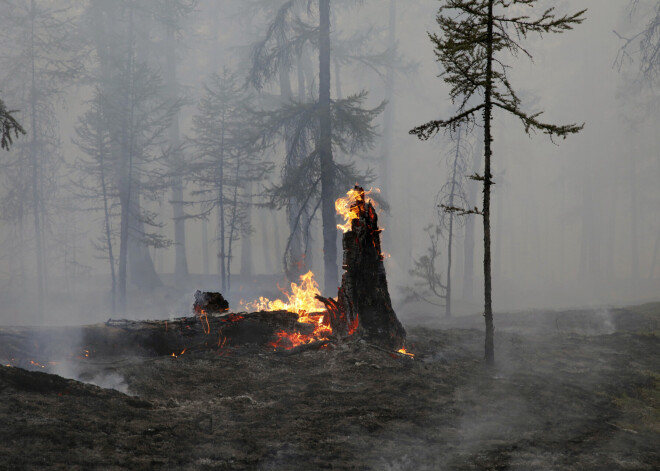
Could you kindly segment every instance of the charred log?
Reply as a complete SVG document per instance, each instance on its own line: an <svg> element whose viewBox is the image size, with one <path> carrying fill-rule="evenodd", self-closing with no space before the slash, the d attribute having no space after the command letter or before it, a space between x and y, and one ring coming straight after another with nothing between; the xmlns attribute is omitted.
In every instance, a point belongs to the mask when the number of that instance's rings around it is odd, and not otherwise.
<svg viewBox="0 0 660 471"><path fill-rule="evenodd" d="M204 311L208 314L212 314L225 312L229 310L229 304L222 294L217 292L202 292L197 290L194 295L194 301L193 308L195 312L199 314Z"/></svg>
<svg viewBox="0 0 660 471"><path fill-rule="evenodd" d="M278 333L285 332L295 335L309 335L314 327L310 324L299 323L297 314L285 311L219 314L206 314L169 320L148 321L110 320L103 324L64 328L0 328L0 360L14 366L39 366L51 360L92 360L97 357L156 356L172 356L209 351L220 352L231 347L251 347L272 348L280 339Z"/></svg>

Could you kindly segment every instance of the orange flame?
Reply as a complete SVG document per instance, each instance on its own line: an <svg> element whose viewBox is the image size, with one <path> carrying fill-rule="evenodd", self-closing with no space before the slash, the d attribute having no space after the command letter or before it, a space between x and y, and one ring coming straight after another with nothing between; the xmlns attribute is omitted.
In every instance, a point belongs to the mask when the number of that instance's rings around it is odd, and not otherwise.
<svg viewBox="0 0 660 471"><path fill-rule="evenodd" d="M412 358L416 357L415 356L413 353L407 352L406 347L404 346L396 352L408 356Z"/></svg>
<svg viewBox="0 0 660 471"><path fill-rule="evenodd" d="M249 310L260 311L269 311L284 310L297 313L299 316L299 322L308 323L314 323L310 319L309 313L320 312L325 309L324 305L315 297L320 294L318 285L314 279L313 271L300 276L301 285L291 282L291 295L282 289L282 293L288 298L286 302L279 299L272 301L264 297L260 297L259 300L245 304L244 307Z"/></svg>
<svg viewBox="0 0 660 471"><path fill-rule="evenodd" d="M352 189L347 192L347 196L339 198L335 202L335 207L338 214L344 218L345 222L344 224L338 224L337 228L341 230L345 233L351 230L352 221L359 218L358 202L368 202L375 206L377 205L372 199L368 198L364 200L361 192L354 189ZM364 192L364 197L374 193L380 193L380 189L376 188Z"/></svg>
<svg viewBox="0 0 660 471"><path fill-rule="evenodd" d="M261 297L256 301L244 305L245 308L250 310L267 311L284 310L298 314L298 323L313 324L315 328L311 334L296 333L289 333L282 331L276 333L277 339L269 345L275 348L291 349L298 346L315 342L328 340L328 336L332 333L332 329L326 320L325 307L316 297L320 295L319 287L314 278L313 271L300 276L300 284L291 283L291 294L282 291L288 300L284 301L278 299L273 301L267 298Z"/></svg>

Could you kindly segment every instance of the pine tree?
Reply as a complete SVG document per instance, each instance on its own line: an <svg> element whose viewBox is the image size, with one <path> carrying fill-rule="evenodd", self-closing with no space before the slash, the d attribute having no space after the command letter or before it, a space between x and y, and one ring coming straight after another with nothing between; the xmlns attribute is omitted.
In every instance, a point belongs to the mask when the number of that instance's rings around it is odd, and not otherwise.
<svg viewBox="0 0 660 471"><path fill-rule="evenodd" d="M520 119L526 133L539 131L552 137L557 136L564 138L581 130L583 125L557 125L545 123L539 120L540 112L530 113L523 111L521 101L509 80L502 53L521 54L531 58L531 54L522 43L530 33L561 33L584 21L585 9L571 15L556 16L553 8L547 9L534 18L520 11L534 8L539 0L445 0L436 17L441 34L429 33L437 59L444 66L443 80L451 87L450 96L453 103L458 105L456 114L445 120L434 120L409 131L423 140L427 140L444 128L456 129L462 122L475 123L479 112L483 115L485 171L483 175L474 175L470 178L483 183L483 208L479 210L462 210L463 213L478 213L483 216L484 230L484 314L486 327L485 358L488 364L494 363L494 333L492 309L490 210L491 187L494 183L491 171L492 145L492 119L494 109L503 110Z"/></svg>

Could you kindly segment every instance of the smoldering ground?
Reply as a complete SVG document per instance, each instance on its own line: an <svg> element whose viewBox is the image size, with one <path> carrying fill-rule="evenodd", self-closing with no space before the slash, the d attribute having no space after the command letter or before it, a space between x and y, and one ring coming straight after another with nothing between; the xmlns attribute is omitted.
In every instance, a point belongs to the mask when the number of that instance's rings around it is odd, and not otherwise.
<svg viewBox="0 0 660 471"><path fill-rule="evenodd" d="M483 332L468 325L440 329L409 325L409 349L416 353L415 359L390 354L360 342L319 350L283 355L261 348L170 358L128 358L104 364L98 358L94 371L121 374L133 396L18 368L2 368L1 412L6 425L0 430L0 447L6 468L67 466L71 469L145 467L168 469L363 469L386 470L581 469L654 469L660 459L657 448L660 431L658 415L660 304L610 310L606 319L600 311L501 313L497 333L497 366L491 370L482 364Z"/></svg>

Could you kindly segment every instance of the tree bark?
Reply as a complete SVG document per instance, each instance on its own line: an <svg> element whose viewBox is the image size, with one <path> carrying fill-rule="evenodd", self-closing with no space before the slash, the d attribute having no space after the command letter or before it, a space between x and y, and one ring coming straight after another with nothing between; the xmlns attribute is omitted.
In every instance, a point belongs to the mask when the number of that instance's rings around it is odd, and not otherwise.
<svg viewBox="0 0 660 471"><path fill-rule="evenodd" d="M492 74L493 52L493 10L494 0L489 0L488 8L487 41L487 61L484 116L484 156L485 162L483 198L484 249L484 287L485 303L484 312L486 332L485 341L485 357L486 363L492 365L494 361L494 334L492 304L491 267L491 245L490 222L490 196L492 182L491 165L491 145L492 141L491 130L492 108Z"/></svg>

